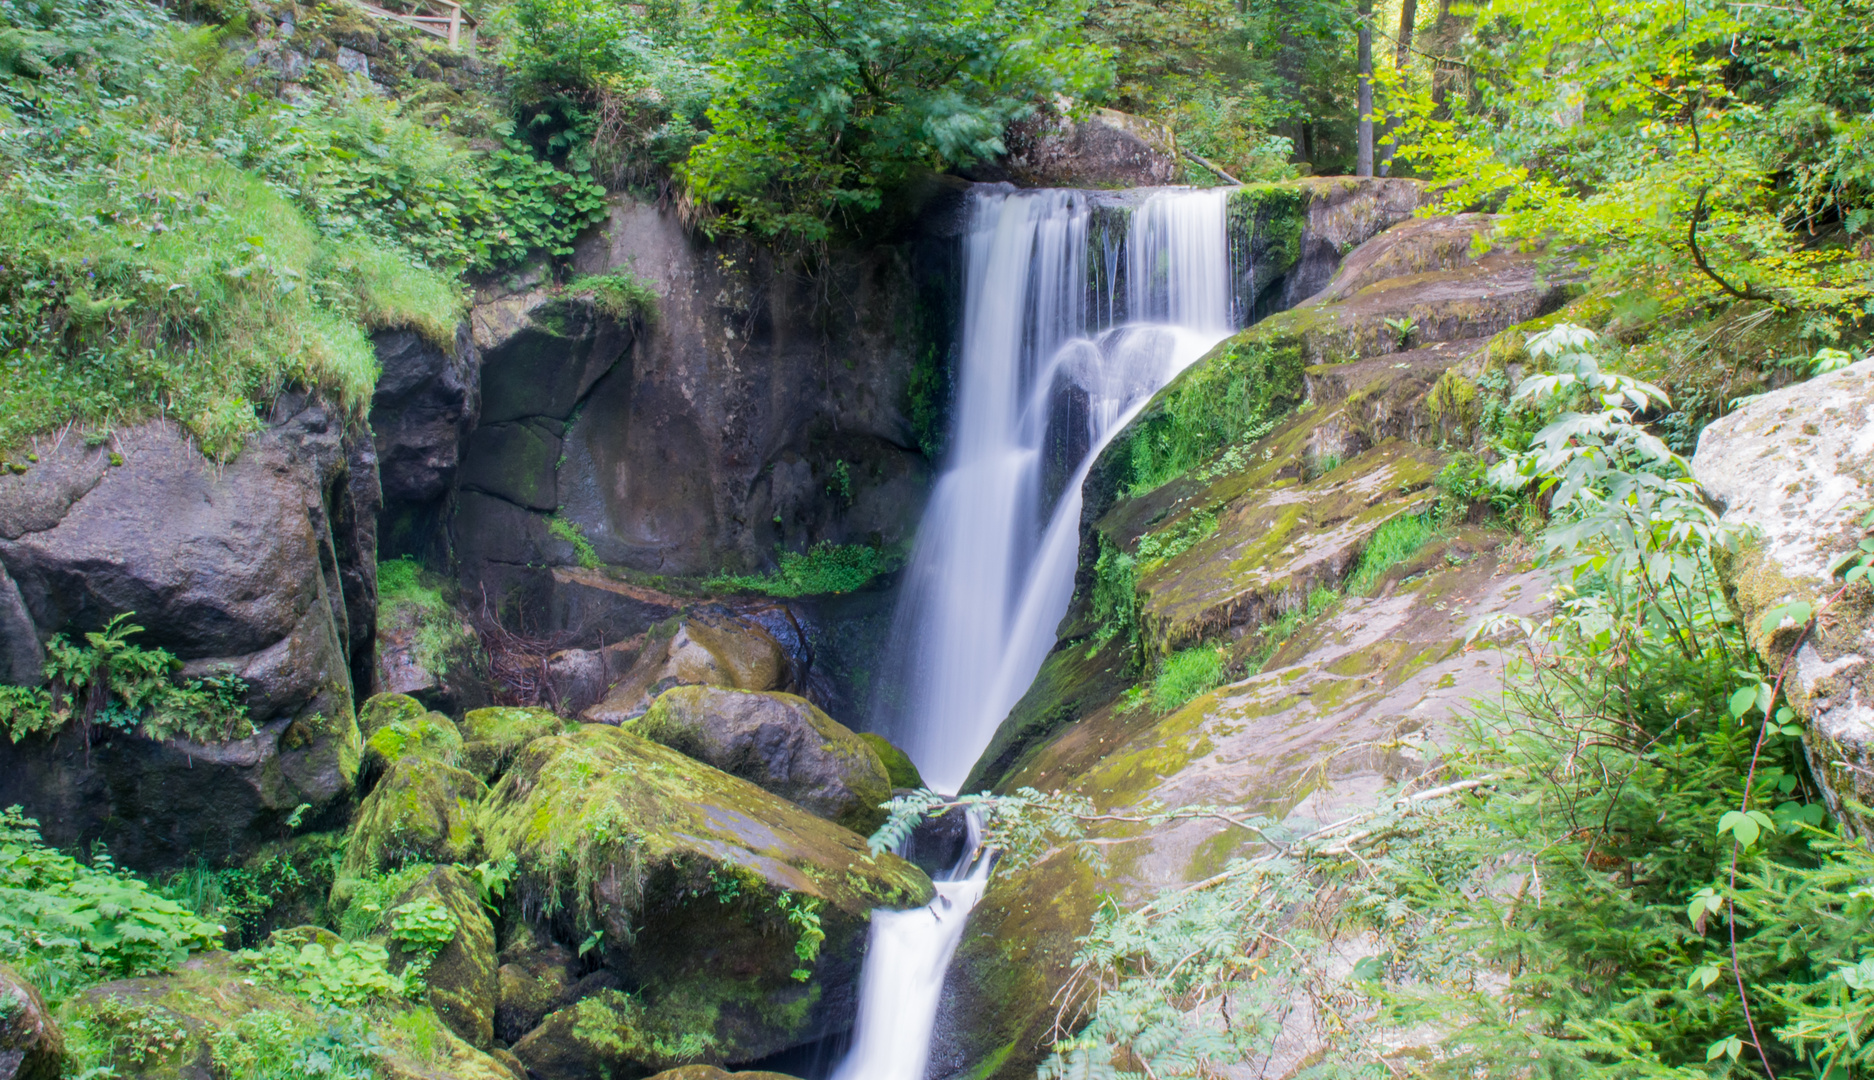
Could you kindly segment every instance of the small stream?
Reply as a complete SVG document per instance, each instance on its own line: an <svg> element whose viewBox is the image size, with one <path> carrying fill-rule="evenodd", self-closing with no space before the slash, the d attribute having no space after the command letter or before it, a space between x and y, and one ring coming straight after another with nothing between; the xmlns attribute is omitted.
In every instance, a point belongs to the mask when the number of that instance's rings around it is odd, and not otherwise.
<svg viewBox="0 0 1874 1080"><path fill-rule="evenodd" d="M1225 190L1153 190L1134 205L1122 238L1107 239L1091 230L1096 193L983 186L971 194L964 257L964 304L951 448L911 557L893 629L894 678L885 680L872 726L906 749L933 790L957 792L1002 721L1036 677L1073 595L1083 479L1102 448L1172 378L1233 330ZM971 842L929 907L873 913L852 1045L835 1080L923 1080L946 971L987 883L992 857L978 851L980 831L972 821Z"/></svg>

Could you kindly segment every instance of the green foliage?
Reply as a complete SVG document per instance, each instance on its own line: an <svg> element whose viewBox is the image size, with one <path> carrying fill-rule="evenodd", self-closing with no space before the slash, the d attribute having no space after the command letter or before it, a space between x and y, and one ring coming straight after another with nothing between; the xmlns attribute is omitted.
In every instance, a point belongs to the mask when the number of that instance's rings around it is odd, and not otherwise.
<svg viewBox="0 0 1874 1080"><path fill-rule="evenodd" d="M1305 625L1340 601L1342 594L1334 589L1317 588L1312 590L1301 605L1282 611L1275 619L1257 628L1255 634L1258 644L1245 656L1244 669L1250 673L1260 672L1283 646L1290 639Z"/></svg>
<svg viewBox="0 0 1874 1080"><path fill-rule="evenodd" d="M951 399L951 369L935 345L931 344L919 355L908 382L906 415L910 421L920 450L928 460L934 463L940 459L944 450Z"/></svg>
<svg viewBox="0 0 1874 1080"><path fill-rule="evenodd" d="M288 386L317 389L347 408L364 409L378 374L367 331L409 325L447 348L464 307L456 274L508 265L535 250L566 253L575 232L604 213L602 188L546 163L518 143L483 153L416 106L370 94L307 92L288 102L254 92L231 39L242 28L192 29L144 0L49 4L5 0L0 9L0 271L0 448L73 421L103 427L159 414L178 418L217 461L233 455L277 394ZM500 133L470 126L478 139Z"/></svg>
<svg viewBox="0 0 1874 1080"><path fill-rule="evenodd" d="M576 290L591 290L598 308L618 321L656 322L661 297L651 285L630 272L621 271L603 275L589 275L578 278L571 286Z"/></svg>
<svg viewBox="0 0 1874 1080"><path fill-rule="evenodd" d="M599 569L603 564L592 545L578 524L558 513L548 517L547 522L549 533L573 546L578 564L584 569Z"/></svg>
<svg viewBox="0 0 1874 1080"><path fill-rule="evenodd" d="M144 882L115 868L105 856L96 857L88 864L43 846L35 819L25 818L17 805L0 813L0 957L19 966L46 993L56 997L101 979L165 972L192 952L217 945L224 929L200 919L182 905L155 892Z"/></svg>
<svg viewBox="0 0 1874 1080"><path fill-rule="evenodd" d="M1213 647L1199 646L1176 652L1164 658L1152 683L1151 698L1154 709L1160 713L1172 712L1197 696L1223 683L1226 669L1225 652Z"/></svg>
<svg viewBox="0 0 1874 1080"><path fill-rule="evenodd" d="M345 879L341 884L345 904L337 919L337 931L348 940L362 939L375 930L391 902L429 874L434 865L426 863L413 863L392 872Z"/></svg>
<svg viewBox="0 0 1874 1080"><path fill-rule="evenodd" d="M1198 542L1216 532L1218 507L1194 509L1181 518L1175 527L1148 534L1140 538L1135 546L1134 557L1142 563L1141 569L1147 571L1181 554Z"/></svg>
<svg viewBox="0 0 1874 1080"><path fill-rule="evenodd" d="M237 1080L296 1080L301 1077L320 1077L329 1080L374 1080L379 1075L378 1064L386 1050L361 1018L331 1011L314 1020L277 1010L254 1010L240 1016L210 1037L211 1057L218 1075Z"/></svg>
<svg viewBox="0 0 1874 1080"><path fill-rule="evenodd" d="M1290 155L1297 152L1320 173L1343 171L1350 160L1353 119L1355 6L1330 0L1096 0L1089 9L1087 36L1112 54L1117 75L1112 104L1170 125L1179 145L1217 163L1245 183L1291 177ZM1210 176L1192 172L1186 182L1215 182Z"/></svg>
<svg viewBox="0 0 1874 1080"><path fill-rule="evenodd" d="M46 644L45 688L0 687L0 722L14 743L28 735L55 732L76 717L88 736L94 725L138 733L157 741L181 736L196 742L223 742L247 737L255 731L246 714L244 680L230 673L189 680L175 678L182 664L165 649L146 650L127 642L143 628L129 624L130 612L113 617L101 631L85 634L86 645L77 645L57 634Z"/></svg>
<svg viewBox="0 0 1874 1080"><path fill-rule="evenodd" d="M445 905L433 897L424 896L392 908L390 940L399 946L408 959L401 975L406 980L421 980L438 954L453 941L458 931L457 921Z"/></svg>
<svg viewBox="0 0 1874 1080"><path fill-rule="evenodd" d="M811 965L817 960L826 936L822 927L821 910L824 901L813 897L801 897L792 893L782 893L775 902L799 936L793 949L800 964L791 974L795 980L805 982L811 978Z"/></svg>
<svg viewBox="0 0 1874 1080"><path fill-rule="evenodd" d="M425 571L415 560L406 557L378 564L378 593L381 623L406 622L414 626L413 649L415 659L428 671L443 675L451 669L451 661L473 648L476 638L461 616L444 596L447 581Z"/></svg>
<svg viewBox="0 0 1874 1080"><path fill-rule="evenodd" d="M1557 4L1499 0L1481 7L1460 59L1468 92L1438 95L1428 79L1395 94L1394 109L1407 118L1404 153L1435 180L1452 180L1447 206L1497 202L1510 216L1497 227L1505 238L1541 238L1588 245L1582 264L1610 287L1648 291L1671 313L1748 300L1801 314L1805 336L1828 343L1874 309L1874 280L1856 249L1874 223L1874 169L1870 169L1870 86L1874 86L1865 13L1858 5L1754 6L1633 0L1609 6L1585 0Z"/></svg>
<svg viewBox="0 0 1874 1080"><path fill-rule="evenodd" d="M389 971L387 949L370 941L334 941L328 946L314 939L306 942L278 941L258 950L242 950L235 958L261 978L321 1006L355 1008L386 999L399 999L410 995L421 983Z"/></svg>
<svg viewBox="0 0 1874 1080"><path fill-rule="evenodd" d="M822 541L804 552L782 552L777 570L765 575L719 575L704 581L704 587L712 591L753 592L785 597L852 592L865 586L878 576L896 571L904 562L904 551L896 547L879 548L866 545L840 545Z"/></svg>
<svg viewBox="0 0 1874 1080"><path fill-rule="evenodd" d="M73 1028L68 1052L76 1065L87 1067L84 1076L114 1076L119 1066L133 1070L153 1064L182 1048L189 1042L189 1030L178 1015L158 1005L112 997L104 997L83 1010Z"/></svg>
<svg viewBox="0 0 1874 1080"><path fill-rule="evenodd" d="M1139 639L1139 600L1137 592L1137 563L1135 558L1106 538L1104 534L1099 534L1099 552L1095 564L1095 579L1090 599L1093 617L1097 625L1096 638L1103 643L1117 636L1129 647L1135 648Z"/></svg>
<svg viewBox="0 0 1874 1080"><path fill-rule="evenodd" d="M1023 0L991 4L976 0L737 0L715 9L719 88L708 109L708 133L677 169L696 198L722 212L710 227L742 230L789 245L821 245L839 228L879 209L884 191L900 187L921 172L988 160L1003 152L1003 127L1059 94L1078 99L1103 84L1104 64L1078 40L1083 7L1077 0Z"/></svg>
<svg viewBox="0 0 1874 1080"><path fill-rule="evenodd" d="M1272 423L1300 401L1301 375L1299 358L1289 349L1275 350L1260 341L1234 339L1191 368L1158 395L1151 407L1120 437L1126 442L1110 451L1120 464L1119 487L1135 498L1200 465L1221 449L1272 431Z"/></svg>
<svg viewBox="0 0 1874 1080"><path fill-rule="evenodd" d="M340 855L337 834L316 834L241 867L214 869L204 861L171 876L163 884L163 893L181 903L203 919L226 925L230 943L252 945L272 930L279 910L293 911L292 902L308 896L323 898L328 893Z"/></svg>
<svg viewBox="0 0 1874 1080"><path fill-rule="evenodd" d="M1530 344L1556 370L1530 377L1518 392L1553 418L1524 451L1505 449L1504 482L1547 488L1554 515L1542 544L1564 576L1551 617L1541 625L1508 618L1485 623L1478 637L1507 634L1521 658L1501 704L1483 706L1441 770L1408 783L1373 809L1324 826L1261 827L1266 850L1131 912L1110 904L1097 915L1061 999L1088 1002L1042 1070L1043 1077L1194 1076L1271 1053L1297 1000L1333 1001L1338 1021L1310 1075L1367 1077L1401 1030L1425 1030L1429 1049L1455 1076L1548 1077L1862 1076L1874 992L1862 966L1874 952L1874 907L1866 890L1874 854L1833 834L1806 764L1801 731L1731 614L1712 561L1733 542L1675 459L1634 426L1630 406L1660 403L1658 391L1600 370L1594 335L1566 325ZM1766 628L1809 626L1831 602L1798 600L1766 614ZM1062 807L1031 799L1014 810L1059 822ZM1082 813L1079 822L1133 818ZM1370 953L1347 970L1350 949Z"/></svg>
<svg viewBox="0 0 1874 1080"><path fill-rule="evenodd" d="M1429 515L1420 514L1393 518L1376 529L1363 548L1355 570L1348 578L1345 588L1349 595L1369 595L1386 571L1409 558L1438 537L1438 530Z"/></svg>

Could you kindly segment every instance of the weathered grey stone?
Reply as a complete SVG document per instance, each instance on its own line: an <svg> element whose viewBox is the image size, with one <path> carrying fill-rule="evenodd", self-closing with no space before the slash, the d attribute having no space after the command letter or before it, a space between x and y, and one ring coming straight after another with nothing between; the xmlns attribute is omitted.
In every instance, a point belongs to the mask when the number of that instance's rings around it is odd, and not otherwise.
<svg viewBox="0 0 1874 1080"><path fill-rule="evenodd" d="M630 724L631 731L751 782L811 812L867 835L885 821L881 805L891 797L891 781L883 763L865 739L839 724L806 700L791 694L745 692L708 686L683 686L663 692L645 715Z"/></svg>
<svg viewBox="0 0 1874 1080"><path fill-rule="evenodd" d="M786 651L762 625L718 607L692 611L680 619L666 620L645 633L628 670L613 679L603 699L580 713L582 720L615 725L643 714L661 692L675 686L711 686L750 691L789 690L794 671Z"/></svg>
<svg viewBox="0 0 1874 1080"><path fill-rule="evenodd" d="M577 961L572 951L554 941L541 930L524 924L515 929L498 957L497 1000L494 1022L495 1036L510 1044L517 1043L551 1012L567 1003L567 996L577 980Z"/></svg>
<svg viewBox="0 0 1874 1080"><path fill-rule="evenodd" d="M0 682L23 686L36 686L43 682L44 650L23 600L4 567L0 565Z"/></svg>
<svg viewBox="0 0 1874 1080"><path fill-rule="evenodd" d="M1049 108L1011 126L1007 136L1008 154L1001 164L1015 183L1031 187L1115 188L1158 186L1176 183L1181 170L1174 137L1167 128L1143 118L1107 108L1093 109L1078 121Z"/></svg>
<svg viewBox="0 0 1874 1080"><path fill-rule="evenodd" d="M526 420L483 425L476 433L463 466L463 487L496 496L527 509L550 513L558 506L556 471L561 452L560 422L533 418Z"/></svg>
<svg viewBox="0 0 1874 1080"><path fill-rule="evenodd" d="M1802 600L1816 606L1841 588L1828 571L1835 558L1851 551L1864 535L1859 505L1874 495L1874 359L1763 396L1707 426L1693 460L1695 476L1733 524L1754 526L1755 534L1723 568L1750 642L1772 669L1781 670L1795 652L1785 689L1789 702L1807 722L1804 745L1831 811L1857 836L1874 838L1874 823L1847 804L1874 805L1874 641L1865 583L1846 592L1829 617L1805 635L1795 619L1765 627L1764 616L1773 608Z"/></svg>
<svg viewBox="0 0 1874 1080"><path fill-rule="evenodd" d="M22 804L44 823L48 842L63 845L102 839L123 865L146 868L243 855L275 835L285 817L308 804L311 822L350 792L360 752L352 705L354 660L367 665L374 613L376 484L368 440L323 406L290 396L276 404L275 419L231 462L219 467L202 458L182 430L162 420L120 430L107 447L87 448L75 437L41 448L41 462L24 475L0 478L0 557L39 639L94 631L115 615L130 613L140 647L167 649L184 661L187 678L229 670L246 680L248 712L258 731L250 738L220 746L158 743L127 733L96 733L88 749L75 732L0 747L0 802Z"/></svg>

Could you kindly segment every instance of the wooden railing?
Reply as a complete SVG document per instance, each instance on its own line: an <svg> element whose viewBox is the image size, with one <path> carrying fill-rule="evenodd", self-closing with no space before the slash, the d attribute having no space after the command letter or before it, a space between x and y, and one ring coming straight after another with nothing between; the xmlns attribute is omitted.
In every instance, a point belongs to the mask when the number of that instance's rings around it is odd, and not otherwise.
<svg viewBox="0 0 1874 1080"><path fill-rule="evenodd" d="M424 6L432 11L440 9L443 14L416 14L393 11L375 5L364 0L349 0L353 5L376 17L388 19L408 25L445 40L452 50L461 51L465 39L472 50L475 39L475 24L462 10L459 4L446 0L425 0Z"/></svg>

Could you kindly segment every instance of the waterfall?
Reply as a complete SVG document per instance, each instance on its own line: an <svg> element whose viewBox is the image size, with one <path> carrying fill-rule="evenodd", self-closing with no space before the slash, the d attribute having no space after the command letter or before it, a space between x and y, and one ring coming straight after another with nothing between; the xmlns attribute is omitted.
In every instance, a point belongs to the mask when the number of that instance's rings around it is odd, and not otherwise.
<svg viewBox="0 0 1874 1080"><path fill-rule="evenodd" d="M1000 724L1031 683L1055 641L1055 631L1072 598L1083 480L1103 446L1164 384L1232 330L1229 265L1224 191L1156 190L1132 210L1122 252L1106 241L1088 266L1092 192L979 188L972 194L965 244L964 303L951 453L914 546L892 632L897 674L882 689L873 724L905 748L933 790L956 792ZM923 1080L943 976L989 873L973 832L969 850L926 909L873 912L853 1044L835 1080ZM1090 288L1089 269L1103 271L1104 295ZM1124 312L1113 286L1124 263Z"/></svg>

